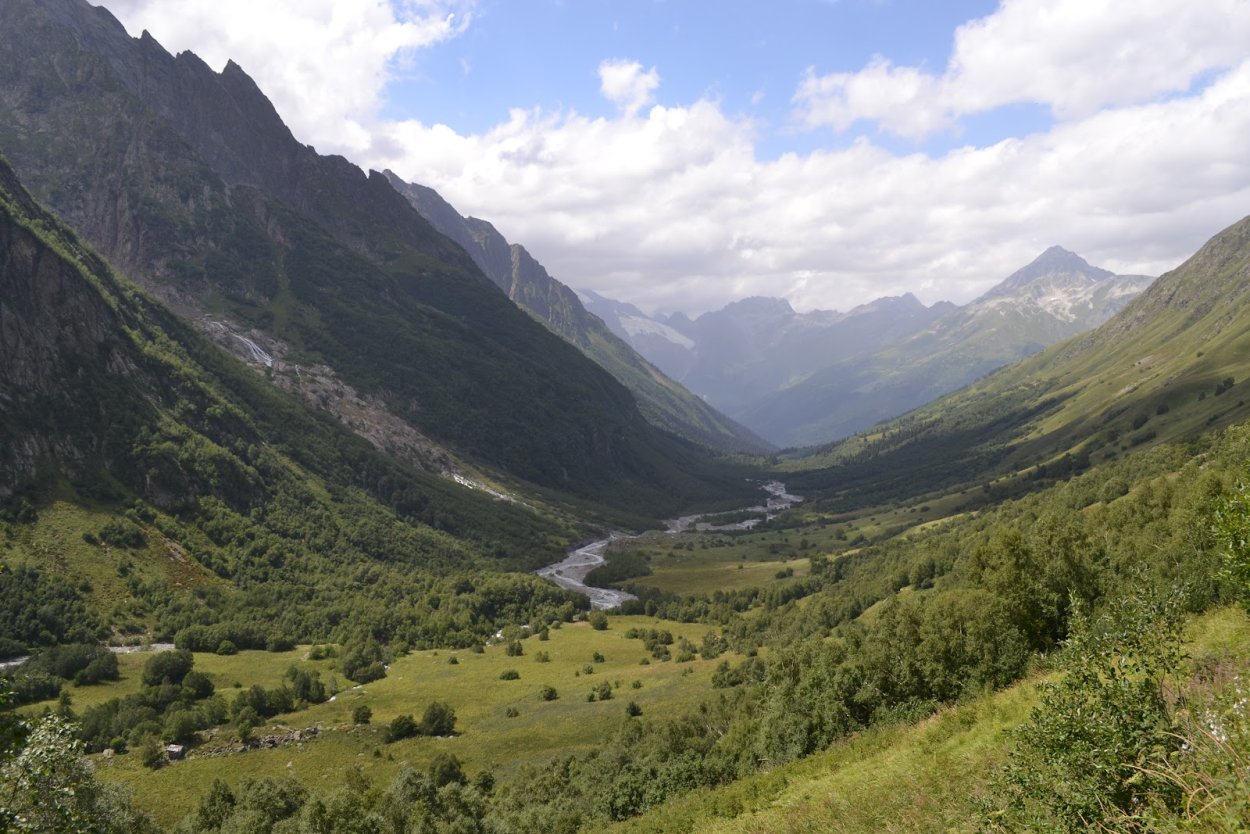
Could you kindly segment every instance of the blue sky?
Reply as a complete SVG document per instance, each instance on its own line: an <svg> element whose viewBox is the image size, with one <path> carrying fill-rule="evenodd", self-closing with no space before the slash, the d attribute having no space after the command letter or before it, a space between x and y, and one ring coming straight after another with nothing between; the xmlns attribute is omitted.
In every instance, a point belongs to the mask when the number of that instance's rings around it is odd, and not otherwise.
<svg viewBox="0 0 1250 834"><path fill-rule="evenodd" d="M597 67L604 58L628 58L657 69L663 79L659 103L679 103L704 98L716 99L726 111L757 121L760 134L756 155L763 159L848 142L860 133L877 134L873 125L865 123L842 136L799 128L789 116L795 85L809 68L818 73L858 70L878 53L900 64L943 68L950 55L953 31L961 22L993 12L996 2L933 2L929 0L840 0L789 0L767 4L745 0L700 3L689 0L583 0L524 2L494 0L475 6L472 25L462 36L430 46L396 68L396 79L388 89L387 116L445 123L463 134L484 131L505 118L509 107L571 109L590 116L612 116L615 107L601 96ZM923 143L899 143L899 149L942 148L954 142L987 143L1050 123L1046 109L1034 107L983 116L957 136L933 137Z"/></svg>
<svg viewBox="0 0 1250 834"><path fill-rule="evenodd" d="M844 309L882 296L913 292L926 302L969 301L1055 243L1115 272L1157 274L1178 264L1213 234L1250 213L1250 0L1017 0L946 2L907 0L633 0L103 0L135 36L146 28L170 51L193 50L217 69L232 58L256 79L300 140L436 189L464 214L489 219L509 240L523 244L558 280L659 311L698 313L749 295L786 297L797 309Z"/></svg>

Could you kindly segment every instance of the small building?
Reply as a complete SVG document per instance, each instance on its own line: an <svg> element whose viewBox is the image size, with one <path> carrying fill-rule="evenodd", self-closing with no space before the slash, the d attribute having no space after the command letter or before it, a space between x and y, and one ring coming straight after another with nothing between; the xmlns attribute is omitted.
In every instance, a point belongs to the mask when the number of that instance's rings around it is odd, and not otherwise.
<svg viewBox="0 0 1250 834"><path fill-rule="evenodd" d="M167 757L170 761L174 761L183 759L185 754L184 746L177 744L169 744L165 749Z"/></svg>

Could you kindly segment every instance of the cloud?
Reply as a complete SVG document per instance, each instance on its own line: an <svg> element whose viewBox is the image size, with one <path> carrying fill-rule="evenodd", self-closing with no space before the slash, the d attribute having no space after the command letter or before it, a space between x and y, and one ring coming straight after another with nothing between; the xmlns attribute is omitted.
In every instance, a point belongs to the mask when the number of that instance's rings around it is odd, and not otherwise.
<svg viewBox="0 0 1250 834"><path fill-rule="evenodd" d="M1176 265L1210 235L1250 211L1250 161L1242 147L1250 129L1250 65L1249 60L1217 78L1198 95L1109 109L1032 136L945 153L896 155L864 137L845 147L759 160L754 154L755 125L726 115L715 102L701 101L682 107L653 107L645 118L590 119L576 114L515 110L507 122L476 136L411 121L390 127L391 156L378 160L406 178L432 185L463 212L488 217L509 238L523 243L561 280L656 309L706 310L743 295L785 295L799 307L845 308L884 295L913 291L926 300L969 300L1053 244L1063 245L1110 269L1156 273Z"/></svg>
<svg viewBox="0 0 1250 834"><path fill-rule="evenodd" d="M368 148L372 126L394 67L409 52L459 35L471 24L474 0L404 0L395 4L382 0L264 0L178 0L109 0L108 7L133 35L146 28L171 51L191 49L213 67L220 68L232 57L258 82L297 136L350 154Z"/></svg>
<svg viewBox="0 0 1250 834"><path fill-rule="evenodd" d="M796 117L805 127L827 125L840 132L861 121L876 123L881 129L913 140L957 128L958 118L1017 103L1043 104L1060 120L1087 117L1104 108L1138 104L1185 92L1208 73L1233 67L1246 56L1250 35L1250 5L1244 0L1207 0L1201 4L1176 0L1121 0L1117 2L1006 0L994 14L961 25L955 33L952 54L943 74L937 75L917 67L900 67L879 56L858 72L821 75L810 69L795 95Z"/></svg>
<svg viewBox="0 0 1250 834"><path fill-rule="evenodd" d="M594 118L570 110L512 109L490 130L462 134L445 125L388 121L378 113L395 60L407 50L456 36L471 5L427 4L394 13L385 3L346 4L324 0L288 4L280 21L274 4L250 4L252 15L271 15L245 32L217 25L207 3L189 0L150 26L166 46L209 54L214 64L234 55L275 101L301 140L437 189L462 213L484 217L542 261L556 278L652 309L702 311L747 295L787 296L797 308L846 308L885 295L912 291L926 301L967 301L1056 243L1112 270L1155 273L1176 265L1215 232L1250 212L1250 32L1250 5L1244 0L1141 0L1133 4L1007 2L993 15L958 28L952 59L940 75L875 58L862 72L799 78L794 99L814 125L846 126L867 120L890 132L913 136L958 128L961 116L1024 100L1044 102L1059 117L1051 127L1026 136L938 153L894 153L870 136L774 159L756 157L762 126L707 99L656 105L659 72L630 60L600 64L601 92L619 108L613 116ZM294 53L342 50L344 66ZM302 15L331 29L304 35L294 20ZM127 5L159 16L162 5L152 0L126 0ZM240 0L214 0L212 8L231 6Z"/></svg>
<svg viewBox="0 0 1250 834"><path fill-rule="evenodd" d="M653 100L653 92L659 86L660 78L655 68L643 72L640 62L620 59L601 61L598 70L603 95L615 104L626 114L632 116Z"/></svg>

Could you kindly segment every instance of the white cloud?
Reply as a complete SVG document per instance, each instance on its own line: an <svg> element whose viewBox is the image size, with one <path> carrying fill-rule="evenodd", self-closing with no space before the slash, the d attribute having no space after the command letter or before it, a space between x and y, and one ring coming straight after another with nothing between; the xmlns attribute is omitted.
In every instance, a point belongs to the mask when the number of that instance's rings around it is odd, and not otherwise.
<svg viewBox="0 0 1250 834"><path fill-rule="evenodd" d="M481 135L467 136L414 122L394 126L388 144L396 153L379 161L405 177L434 186L463 212L489 217L509 238L522 242L560 279L652 308L702 310L748 294L787 295L798 307L846 307L886 294L914 291L930 302L943 298L967 301L1054 243L1063 245L1110 269L1156 273L1174 266L1216 231L1250 211L1250 159L1242 149L1250 128L1250 62L1244 62L1195 96L1108 110L1040 134L933 157L920 153L897 156L864 138L841 150L824 150L767 161L755 159L753 125L726 116L715 103L700 101L685 107L654 107L646 118L590 119L576 114L514 111L508 121Z"/></svg>
<svg viewBox="0 0 1250 834"><path fill-rule="evenodd" d="M350 154L365 149L393 65L409 51L459 35L471 23L474 0L403 0L395 4L382 0L208 0L109 0L108 7L133 35L146 28L171 51L190 49L218 70L231 58L255 79L297 136Z"/></svg>
<svg viewBox="0 0 1250 834"><path fill-rule="evenodd" d="M1113 270L1155 273L1178 264L1210 235L1250 212L1250 44L1248 0L1142 0L1131 5L1092 2L1006 3L996 14L958 29L954 58L940 76L876 59L862 73L802 78L796 97L813 123L845 126L866 118L904 136L957 128L959 116L1016 101L1041 101L1061 117L1049 130L983 147L965 147L941 155L892 153L870 139L770 160L756 158L759 124L727 114L715 100L655 105L660 73L632 61L608 61L600 66L601 91L620 108L613 117L591 118L572 111L513 110L489 131L463 135L444 125L386 121L378 114L391 64L405 50L453 36L464 23L446 21L451 4L411 6L403 17L382 2L347 4L332 0L250 5L248 32L213 24L242 0L186 0L175 14L155 0L124 0L132 15L118 14L135 32L135 14L171 49L193 48L218 66L233 55L274 100L300 139L436 188L462 212L490 219L509 239L524 244L558 279L655 309L705 310L746 295L785 295L798 307L848 307L883 295L913 291L926 300L968 300L1055 243ZM1099 10L1117 8L1122 23ZM338 49L343 63L323 60Z"/></svg>
<svg viewBox="0 0 1250 834"><path fill-rule="evenodd" d="M1105 0L1096 3L1089 0L1005 0L997 12L957 28L950 63L939 76L917 67L899 67L878 56L859 72L820 75L811 69L795 94L796 116L806 126L828 125L841 132L858 121L876 122L882 129L914 140L956 127L958 118L1015 103L1042 104L1061 120L1090 116L1105 107L1137 104L1188 91L1204 74L1232 67L1245 58L1250 40L1250 3L1245 0Z"/></svg>
<svg viewBox="0 0 1250 834"><path fill-rule="evenodd" d="M634 115L643 107L652 102L654 90L659 86L660 78L654 67L644 73L640 62L621 59L612 59L601 62L598 69L603 95L615 104L627 115Z"/></svg>

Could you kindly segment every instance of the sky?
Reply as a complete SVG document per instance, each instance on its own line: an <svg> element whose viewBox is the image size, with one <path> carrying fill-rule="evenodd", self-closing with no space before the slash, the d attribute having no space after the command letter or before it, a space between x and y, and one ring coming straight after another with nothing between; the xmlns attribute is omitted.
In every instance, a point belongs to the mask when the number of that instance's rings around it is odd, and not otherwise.
<svg viewBox="0 0 1250 834"><path fill-rule="evenodd" d="M1250 0L656 0L103 0L134 36L146 29L171 52L194 51L219 71L232 58L259 83L300 141L438 190L461 213L489 220L512 242L523 244L558 280L659 312L699 313L751 295L786 297L797 310L849 308L882 296L912 292L925 302L968 302L1055 243L1115 272L1156 275L1175 267L1221 229L1250 213Z"/></svg>

